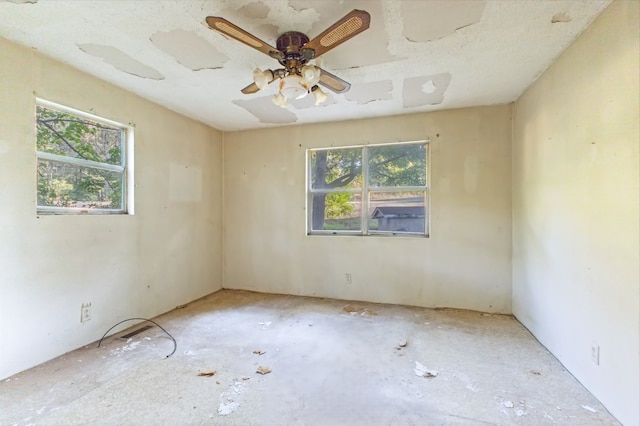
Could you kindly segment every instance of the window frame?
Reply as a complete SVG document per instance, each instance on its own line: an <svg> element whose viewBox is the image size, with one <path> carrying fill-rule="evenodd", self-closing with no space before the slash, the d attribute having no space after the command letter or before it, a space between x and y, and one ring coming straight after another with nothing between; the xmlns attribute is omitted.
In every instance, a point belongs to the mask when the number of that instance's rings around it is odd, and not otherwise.
<svg viewBox="0 0 640 426"><path fill-rule="evenodd" d="M59 112L73 115L81 119L85 119L108 126L118 128L123 132L121 153L122 157L121 165L117 165L39 151L37 147L37 131L35 136L36 166L40 160L51 161L76 167L81 167L122 173L122 193L121 208L116 209L98 208L74 207L43 206L38 204L37 190L39 178L36 171L36 208L37 214L48 215L134 215L134 207L133 163L134 155L134 127L131 123L125 124L37 97L34 105L36 124L37 126L37 107L42 107Z"/></svg>
<svg viewBox="0 0 640 426"><path fill-rule="evenodd" d="M318 148L308 148L305 153L306 173L306 228L307 235L370 236L397 237L417 237L428 238L430 234L430 174L431 168L430 139L403 141L387 143L324 147ZM426 173L424 186L386 186L370 187L368 152L370 148L402 146L403 145L424 145L426 158L425 163ZM424 233L410 232L369 230L369 204L371 193L397 193L399 192L423 192L424 212ZM363 184L361 188L347 188L343 187L331 188L312 188L312 182L311 153L319 151L341 150L344 149L361 149L361 154ZM355 194L361 193L361 223L360 230L313 230L313 215L312 207L314 194L338 194L342 193Z"/></svg>

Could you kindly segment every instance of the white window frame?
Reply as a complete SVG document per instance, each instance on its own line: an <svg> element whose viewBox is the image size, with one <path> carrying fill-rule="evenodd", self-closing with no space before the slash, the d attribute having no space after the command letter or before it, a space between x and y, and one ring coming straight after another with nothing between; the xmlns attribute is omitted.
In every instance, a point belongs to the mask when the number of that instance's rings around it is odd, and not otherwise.
<svg viewBox="0 0 640 426"><path fill-rule="evenodd" d="M122 150L122 165L116 165L49 153L36 150L36 160L46 160L78 166L123 173L122 209L115 209L45 206L37 205L37 214L66 215L134 215L134 178L134 126L130 124L125 124L82 111L73 108L36 97L35 102L36 107L40 106L93 121L97 123L122 129L124 133L124 146ZM36 175L36 187L38 179Z"/></svg>
<svg viewBox="0 0 640 426"><path fill-rule="evenodd" d="M306 150L306 193L307 235L338 235L369 236L395 236L418 237L429 237L430 233L430 172L431 168L430 139L425 140L405 141L388 143L312 148ZM424 186L415 186L369 187L368 154L368 148L389 147L400 145L425 145L426 151L426 174ZM425 214L424 233L391 231L369 230L369 199L371 193L386 193L406 192L423 192ZM361 188L347 188L343 187L333 188L312 188L312 172L310 164L310 152L337 150L342 149L362 149L362 167L363 183ZM325 194L340 193L361 193L361 230L313 230L312 223L313 212L312 207L314 194Z"/></svg>

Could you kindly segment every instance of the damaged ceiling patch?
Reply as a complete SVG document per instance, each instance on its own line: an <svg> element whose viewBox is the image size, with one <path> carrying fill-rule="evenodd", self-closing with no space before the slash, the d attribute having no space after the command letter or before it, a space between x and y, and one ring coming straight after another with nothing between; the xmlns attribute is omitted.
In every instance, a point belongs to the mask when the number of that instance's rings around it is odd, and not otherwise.
<svg viewBox="0 0 640 426"><path fill-rule="evenodd" d="M233 103L243 108L256 117L263 123L272 124L282 124L293 123L297 121L296 115L287 109L276 106L272 100L272 96L266 96L247 100L232 100Z"/></svg>
<svg viewBox="0 0 640 426"><path fill-rule="evenodd" d="M325 0L289 0L288 2L291 7L297 11L302 11L310 9L315 9L318 13L322 14L326 13L331 9L336 10L336 6L340 6L341 1L339 2L328 2Z"/></svg>
<svg viewBox="0 0 640 426"><path fill-rule="evenodd" d="M249 18L254 19L263 19L267 17L271 9L265 4L261 2L253 2L247 4L239 9L238 8L238 12Z"/></svg>
<svg viewBox="0 0 640 426"><path fill-rule="evenodd" d="M175 58L178 63L194 71L206 69L215 69L222 68L223 65L229 58L204 39L195 34L194 32L181 30L173 30L166 32L156 32L150 39L153 44L161 50Z"/></svg>
<svg viewBox="0 0 640 426"><path fill-rule="evenodd" d="M428 105L434 105L442 103L444 99L444 93L448 87L452 77L450 73L443 73L428 76L408 78L404 80L403 89L403 104L404 108Z"/></svg>
<svg viewBox="0 0 640 426"><path fill-rule="evenodd" d="M404 24L404 35L409 41L422 42L436 40L452 34L457 30L476 23L480 21L486 4L486 0L459 0L455 1L443 0L434 0L430 1L401 1L401 11Z"/></svg>
<svg viewBox="0 0 640 426"><path fill-rule="evenodd" d="M567 13L563 12L559 12L552 17L551 22L552 23L566 23L571 21L571 18Z"/></svg>
<svg viewBox="0 0 640 426"><path fill-rule="evenodd" d="M163 80L164 76L154 69L134 59L115 47L96 44L82 44L76 46L86 53L101 58L105 62L126 73L140 77L158 80Z"/></svg>
<svg viewBox="0 0 640 426"><path fill-rule="evenodd" d="M352 85L351 89L345 94L345 98L350 101L359 103L360 104L366 104L377 101L392 99L392 93L393 85L391 80L384 80L375 82Z"/></svg>
<svg viewBox="0 0 640 426"><path fill-rule="evenodd" d="M324 107L338 103L334 95L328 93L329 97L325 101L319 105L315 105L315 99L313 95L308 95L303 98L299 99L294 99L289 102L289 106L290 105L297 109L304 109L316 107Z"/></svg>
<svg viewBox="0 0 640 426"><path fill-rule="evenodd" d="M370 28L356 37L347 41L334 50L323 55L322 58L328 67L335 70L357 68L396 61L402 59L406 59L391 54L388 49L389 37L384 24L384 14L380 1L354 0L349 2L343 7L336 7L333 2L325 1L321 3L331 7L329 12L320 14L320 19L314 23L311 31L307 34L311 39L322 32L341 18L351 9L365 10L371 14Z"/></svg>

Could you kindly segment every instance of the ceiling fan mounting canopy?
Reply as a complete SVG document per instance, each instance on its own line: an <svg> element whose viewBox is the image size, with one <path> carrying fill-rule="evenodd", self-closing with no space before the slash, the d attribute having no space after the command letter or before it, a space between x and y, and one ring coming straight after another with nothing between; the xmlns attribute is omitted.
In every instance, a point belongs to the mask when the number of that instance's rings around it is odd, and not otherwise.
<svg viewBox="0 0 640 426"><path fill-rule="evenodd" d="M313 39L300 32L294 31L288 31L279 36L276 41L276 47L272 46L223 18L210 16L205 19L210 28L253 48L277 60L285 68L265 71L264 75L269 77L271 81L264 82L264 76L260 77L259 85L254 82L242 89L242 93L249 94L254 93L273 81L290 76L298 76L305 82L305 76L314 74L313 84L307 88L308 92L318 92L315 82L337 93L346 92L350 87L349 83L330 73L318 67L311 66L314 70L309 70L307 63L350 39L369 28L370 16L366 11L354 9Z"/></svg>

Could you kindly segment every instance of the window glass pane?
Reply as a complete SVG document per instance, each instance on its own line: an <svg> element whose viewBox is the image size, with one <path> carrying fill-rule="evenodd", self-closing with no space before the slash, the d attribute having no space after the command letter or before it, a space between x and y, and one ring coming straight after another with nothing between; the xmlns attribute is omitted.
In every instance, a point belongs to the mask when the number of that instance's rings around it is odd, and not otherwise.
<svg viewBox="0 0 640 426"><path fill-rule="evenodd" d="M342 149L310 151L310 157L311 181L313 189L324 188L360 188L362 185L362 151L359 147L354 149Z"/></svg>
<svg viewBox="0 0 640 426"><path fill-rule="evenodd" d="M370 193L368 222L370 231L391 232L425 233L425 193L421 191L419 192L400 192Z"/></svg>
<svg viewBox="0 0 640 426"><path fill-rule="evenodd" d="M378 147L369 148L368 153L369 156L368 161L369 185L373 187L396 186L426 186L426 146L422 144L420 145L402 145Z"/></svg>
<svg viewBox="0 0 640 426"><path fill-rule="evenodd" d="M123 129L95 122L85 118L57 111L38 105L36 115L37 147L38 151L116 165L122 165L122 153L124 134Z"/></svg>
<svg viewBox="0 0 640 426"><path fill-rule="evenodd" d="M353 230L357 231L361 230L361 220L360 216L361 208L361 193L332 193L330 194L314 194L312 201L312 230L333 230L338 231L349 230Z"/></svg>
<svg viewBox="0 0 640 426"><path fill-rule="evenodd" d="M122 201L123 173L78 166L70 164L39 159L37 169L38 176L37 183L38 206L67 207L89 209L99 208L104 209L114 209L119 210L123 209Z"/></svg>

